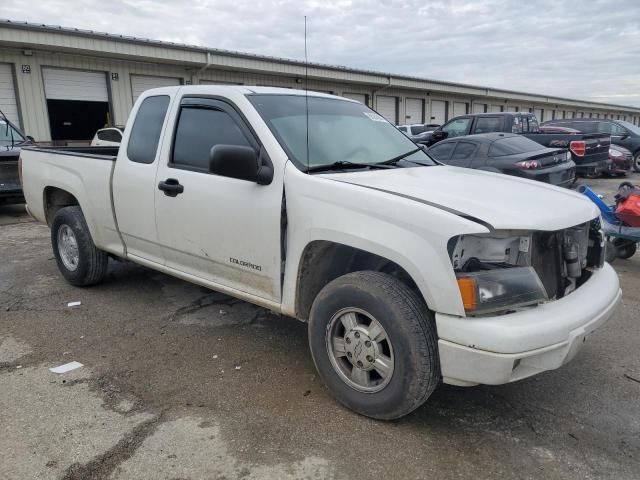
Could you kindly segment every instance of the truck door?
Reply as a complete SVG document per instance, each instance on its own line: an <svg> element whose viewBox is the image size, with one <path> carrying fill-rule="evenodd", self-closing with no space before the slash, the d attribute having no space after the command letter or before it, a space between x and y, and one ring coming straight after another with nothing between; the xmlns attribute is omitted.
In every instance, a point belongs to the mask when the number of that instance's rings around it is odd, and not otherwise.
<svg viewBox="0 0 640 480"><path fill-rule="evenodd" d="M238 145L260 150L262 146L243 118L231 104L218 99L185 97L172 108L177 123L172 138L165 138L156 180L156 220L159 238L168 267L203 280L212 287L221 286L251 294L272 301L280 302L281 256L281 210L283 190L282 172L276 172L271 184L263 186L251 181L209 174L209 154L214 145Z"/></svg>
<svg viewBox="0 0 640 480"><path fill-rule="evenodd" d="M132 128L126 133L118 155L112 183L114 208L119 229L126 247L128 256L137 257L159 264L164 263L162 251L159 245L155 220L156 173L158 165L158 150L170 102L170 95L149 96L142 101L137 111L133 111L134 121Z"/></svg>

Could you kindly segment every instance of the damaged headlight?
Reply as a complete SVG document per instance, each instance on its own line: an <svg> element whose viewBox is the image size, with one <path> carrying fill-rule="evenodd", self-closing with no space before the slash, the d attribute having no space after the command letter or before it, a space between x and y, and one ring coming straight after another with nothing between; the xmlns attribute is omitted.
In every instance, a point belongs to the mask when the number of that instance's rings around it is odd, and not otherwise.
<svg viewBox="0 0 640 480"><path fill-rule="evenodd" d="M497 231L489 234L467 235L452 238L449 243L449 251L465 310L470 316L509 310L520 307L537 304L549 300L546 291L537 273L531 265L531 251L532 233L524 231Z"/></svg>
<svg viewBox="0 0 640 480"><path fill-rule="evenodd" d="M471 314L483 314L511 309L539 303L547 300L546 291L533 267L513 267L474 272L457 273L457 280L465 310Z"/></svg>

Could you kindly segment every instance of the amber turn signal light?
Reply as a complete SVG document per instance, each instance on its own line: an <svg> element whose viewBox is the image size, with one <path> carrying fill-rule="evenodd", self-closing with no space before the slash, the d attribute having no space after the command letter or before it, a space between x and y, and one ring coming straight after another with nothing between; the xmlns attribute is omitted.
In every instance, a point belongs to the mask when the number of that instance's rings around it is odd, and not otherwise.
<svg viewBox="0 0 640 480"><path fill-rule="evenodd" d="M465 310L470 311L476 310L478 306L477 289L476 279L469 277L462 277L457 279L458 285Z"/></svg>

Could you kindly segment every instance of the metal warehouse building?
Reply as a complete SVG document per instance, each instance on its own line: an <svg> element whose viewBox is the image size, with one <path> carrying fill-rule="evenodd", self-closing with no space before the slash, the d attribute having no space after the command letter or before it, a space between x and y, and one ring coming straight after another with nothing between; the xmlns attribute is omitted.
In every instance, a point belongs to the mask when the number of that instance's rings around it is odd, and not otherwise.
<svg viewBox="0 0 640 480"><path fill-rule="evenodd" d="M27 133L40 141L86 140L91 138L96 129L108 125L124 125L135 100L146 89L160 86L190 84L238 84L304 88L305 66L303 62L73 29L0 20L0 109ZM443 123L451 117L471 112L516 111L532 111L542 120L557 118L616 118L640 124L640 108L590 102L496 89L328 65L308 64L309 89L331 93L359 100L369 105L393 123Z"/></svg>

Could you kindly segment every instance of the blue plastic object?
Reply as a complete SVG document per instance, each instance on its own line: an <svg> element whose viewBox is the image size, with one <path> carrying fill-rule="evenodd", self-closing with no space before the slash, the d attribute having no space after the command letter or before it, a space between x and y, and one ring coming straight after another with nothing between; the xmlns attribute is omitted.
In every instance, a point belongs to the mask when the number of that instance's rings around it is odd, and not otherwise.
<svg viewBox="0 0 640 480"><path fill-rule="evenodd" d="M586 185L580 185L577 189L578 192L583 194L596 204L600 211L603 218L606 222L610 224L617 225L621 224L620 220L616 216L615 211L615 207L609 206L594 192Z"/></svg>

